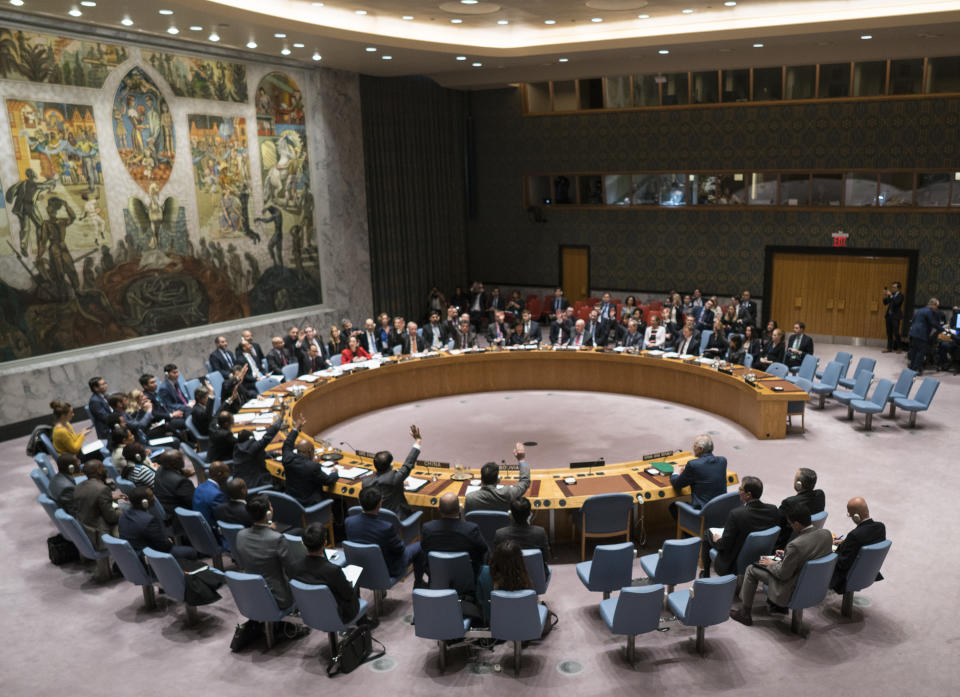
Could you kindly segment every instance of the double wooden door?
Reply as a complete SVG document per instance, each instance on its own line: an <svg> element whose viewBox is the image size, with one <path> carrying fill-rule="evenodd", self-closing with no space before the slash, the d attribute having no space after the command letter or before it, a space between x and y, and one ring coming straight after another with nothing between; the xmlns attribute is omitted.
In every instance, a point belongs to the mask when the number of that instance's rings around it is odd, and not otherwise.
<svg viewBox="0 0 960 697"><path fill-rule="evenodd" d="M826 335L871 338L885 338L883 288L898 280L906 288L909 262L907 257L889 257L818 254L776 253L773 258L769 317L777 321L787 334L791 333L794 321L804 321L807 333Z"/></svg>

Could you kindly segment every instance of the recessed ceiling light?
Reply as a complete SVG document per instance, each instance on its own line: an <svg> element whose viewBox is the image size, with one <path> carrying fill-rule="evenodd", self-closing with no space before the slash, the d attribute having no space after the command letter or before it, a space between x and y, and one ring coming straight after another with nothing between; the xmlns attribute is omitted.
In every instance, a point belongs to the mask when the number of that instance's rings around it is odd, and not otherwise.
<svg viewBox="0 0 960 697"><path fill-rule="evenodd" d="M457 56L456 59L458 61L464 61L466 60L466 56Z"/></svg>
<svg viewBox="0 0 960 697"><path fill-rule="evenodd" d="M374 47L366 47L365 50L367 52L376 52L378 48Z"/></svg>
<svg viewBox="0 0 960 697"><path fill-rule="evenodd" d="M281 55L287 56L291 54L291 50L289 48L285 47L281 50Z"/></svg>
<svg viewBox="0 0 960 697"><path fill-rule="evenodd" d="M10 0L10 4L18 7L23 5L24 4L24 0Z"/></svg>
<svg viewBox="0 0 960 697"><path fill-rule="evenodd" d="M208 36L208 40L212 42L216 42L220 41L220 36L214 31Z"/></svg>
<svg viewBox="0 0 960 697"><path fill-rule="evenodd" d="M666 55L670 53L670 51L666 49L661 49L657 52L662 55Z"/></svg>
<svg viewBox="0 0 960 697"><path fill-rule="evenodd" d="M869 40L873 38L872 35L864 34L866 35L861 35L860 38L862 40Z"/></svg>
<svg viewBox="0 0 960 697"><path fill-rule="evenodd" d="M246 47L250 49L255 49L259 46L258 45L256 41L251 40L247 42Z"/></svg>
<svg viewBox="0 0 960 697"><path fill-rule="evenodd" d="M287 35L284 33L275 33L274 36L274 38L279 38L284 39L282 38L287 38Z"/></svg>
<svg viewBox="0 0 960 697"><path fill-rule="evenodd" d="M135 22L130 18L126 16L121 20L121 24L125 26L132 26ZM13 3L13 0L11 0L11 3ZM22 0L19 1L22 3Z"/></svg>
<svg viewBox="0 0 960 697"><path fill-rule="evenodd" d="M459 18L454 18L450 20L450 22L455 24L459 24L463 22L463 20Z"/></svg>
<svg viewBox="0 0 960 697"><path fill-rule="evenodd" d="M723 4L728 7L733 7L737 5L737 2L734 0L728 0Z"/></svg>
<svg viewBox="0 0 960 697"><path fill-rule="evenodd" d="M509 24L509 20L502 19L497 21L497 24L501 25L505 25Z"/></svg>
<svg viewBox="0 0 960 697"><path fill-rule="evenodd" d="M320 54L316 52L312 55L312 60L316 61L320 61L322 58L321 54Z"/></svg>
<svg viewBox="0 0 960 697"><path fill-rule="evenodd" d="M385 55L381 56L382 60L392 60L392 56L390 55Z"/></svg>
<svg viewBox="0 0 960 697"><path fill-rule="evenodd" d="M69 10L68 14L74 17L78 17L82 16L82 11L75 7Z"/></svg>
<svg viewBox="0 0 960 697"><path fill-rule="evenodd" d="M603 19L599 17L593 17L595 18L591 18L591 22L598 23L604 22L603 21Z"/></svg>
<svg viewBox="0 0 960 697"><path fill-rule="evenodd" d="M483 63L479 62L473 62L471 65L474 67L481 67Z"/></svg>
<svg viewBox="0 0 960 697"><path fill-rule="evenodd" d="M158 9L158 14L165 15L170 15L174 14L173 10L165 9L160 9L159 11Z"/></svg>
<svg viewBox="0 0 960 697"><path fill-rule="evenodd" d="M687 8L689 9L683 9L682 12L684 14L691 14L695 12L693 11L695 10Z"/></svg>
<svg viewBox="0 0 960 697"><path fill-rule="evenodd" d="M478 3L478 0L460 0L462 5L463 4L468 5L473 5Z"/></svg>
<svg viewBox="0 0 960 697"><path fill-rule="evenodd" d="M556 20L548 19L550 20L544 20L544 24L551 25L552 25L556 24Z"/></svg>
<svg viewBox="0 0 960 697"><path fill-rule="evenodd" d="M401 19L409 21L414 19L414 16L409 15L405 15L401 17Z"/></svg>
<svg viewBox="0 0 960 697"><path fill-rule="evenodd" d="M193 25L189 27L190 32L191 31L202 31L204 27L197 25Z"/></svg>
<svg viewBox="0 0 960 697"><path fill-rule="evenodd" d="M322 2L311 2L312 6L320 7L324 6L324 3Z"/></svg>
<svg viewBox="0 0 960 697"><path fill-rule="evenodd" d="M297 42L293 44L294 48L304 48L305 46L305 44L303 43Z"/></svg>
<svg viewBox="0 0 960 697"><path fill-rule="evenodd" d="M83 0L79 3L83 6L88 7L94 7L98 4L95 1L91 0Z"/></svg>
<svg viewBox="0 0 960 697"><path fill-rule="evenodd" d="M179 34L179 30L176 26L172 26L167 29L167 33L174 35Z"/></svg>
<svg viewBox="0 0 960 697"><path fill-rule="evenodd" d="M755 48L763 48L765 44L761 43L754 43L753 46Z"/></svg>
<svg viewBox="0 0 960 697"><path fill-rule="evenodd" d="M357 10L356 9L355 14L360 15L362 16L367 14L367 11L365 10Z"/></svg>
<svg viewBox="0 0 960 697"><path fill-rule="evenodd" d="M568 58L562 57L563 58L558 58L558 62L563 63L565 63L569 61L569 59Z"/></svg>
<svg viewBox="0 0 960 697"><path fill-rule="evenodd" d="M639 19L646 19L650 18L650 15L648 14L640 14L636 17Z"/></svg>

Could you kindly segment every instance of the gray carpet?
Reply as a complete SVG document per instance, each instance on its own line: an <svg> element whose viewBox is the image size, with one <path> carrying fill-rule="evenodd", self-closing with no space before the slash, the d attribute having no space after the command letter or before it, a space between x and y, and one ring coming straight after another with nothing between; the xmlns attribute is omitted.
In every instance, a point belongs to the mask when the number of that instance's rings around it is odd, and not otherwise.
<svg viewBox="0 0 960 697"><path fill-rule="evenodd" d="M709 432L736 472L760 476L767 486L764 498L775 503L791 493L792 475L799 465L816 469L827 495L828 528L839 534L853 526L845 514L845 500L864 495L875 518L884 522L893 546L884 568L886 579L859 595L852 621L841 618L836 594L805 614L806 637L791 635L788 620L768 616L758 605L753 628L730 622L708 628L706 657L694 652L694 629L670 622L668 631L638 636L635 668L623 661L624 638L610 636L597 611L600 595L586 592L575 575L572 548L559 547L547 600L561 622L546 640L525 650L520 677L515 679L509 645L469 656L464 650L451 652L446 675L438 673L435 643L417 639L407 621L411 611L409 580L390 593L383 622L374 635L388 646L387 659L326 683L327 637L317 632L268 652L259 647L234 655L228 647L238 615L226 588L220 603L202 608L203 623L193 629L183 626L183 607L162 601L158 612L143 611L140 590L119 579L103 586L91 583L89 566L55 567L48 562L45 540L54 530L37 502L22 439L0 444L3 526L0 553L10 566L0 577L5 644L1 659L4 694L93 694L108 690L167 695L197 690L236 694L281 690L295 694L336 689L342 695L419 695L455 687L464 694L557 689L588 695L625 691L647 693L769 695L774 692L819 695L955 694L960 671L952 656L958 641L958 563L943 541L959 516L937 491L956 481L952 433L960 415L960 377L935 374L944 381L929 413L920 415L918 429L905 429L906 417L876 419L874 432L864 432L862 416L850 425L843 409L828 401L826 410L808 409L805 435L796 430L786 440L760 442L735 424L701 411L658 401L588 393L489 393L412 404L354 419L322 435L370 450L388 448L401 458L409 447L408 424L418 422L425 434L423 457L475 465L507 458L514 440L538 440L529 457L534 467L605 456L611 462L670 447L688 447L696 433ZM904 357L856 348L855 360L864 354L878 358L878 377L896 378ZM652 552L667 531L659 529L643 552ZM836 347L822 347L821 356L832 356Z"/></svg>

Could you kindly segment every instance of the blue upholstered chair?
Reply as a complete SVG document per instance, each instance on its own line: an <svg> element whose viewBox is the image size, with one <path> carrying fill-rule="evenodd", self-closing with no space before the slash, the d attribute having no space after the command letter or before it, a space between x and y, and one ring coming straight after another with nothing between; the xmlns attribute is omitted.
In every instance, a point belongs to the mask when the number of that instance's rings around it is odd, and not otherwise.
<svg viewBox="0 0 960 697"><path fill-rule="evenodd" d="M849 366L852 360L852 356L849 352L839 351L832 362L836 362L841 364L840 378L844 378L849 370ZM814 376L818 379L822 379L823 373L822 371L817 371Z"/></svg>
<svg viewBox="0 0 960 697"><path fill-rule="evenodd" d="M415 636L436 641L439 649L439 665L441 672L445 670L447 642L463 639L472 621L463 617L460 602L456 591L452 589L413 589L413 599Z"/></svg>
<svg viewBox="0 0 960 697"><path fill-rule="evenodd" d="M430 577L430 588L436 590L454 589L460 595L474 592L476 585L476 579L470 557L467 552L445 552L431 551L428 555L428 562Z"/></svg>
<svg viewBox="0 0 960 697"><path fill-rule="evenodd" d="M677 528L676 537L681 537L683 533L702 539L704 531L709 527L722 527L725 523L729 512L742 504L737 491L732 491L717 496L709 501L700 509L694 508L689 502L677 501Z"/></svg>
<svg viewBox="0 0 960 697"><path fill-rule="evenodd" d="M111 576L109 553L106 549L102 550L95 549L92 542L79 522L72 516L61 509L57 509L54 514L61 530L62 534L76 546L79 553L85 558L96 562L96 569L95 580L102 581L109 580Z"/></svg>
<svg viewBox="0 0 960 697"><path fill-rule="evenodd" d="M464 519L477 525L489 548L492 550L494 546L494 537L497 530L510 525L510 514L504 511L477 510L466 513Z"/></svg>
<svg viewBox="0 0 960 697"><path fill-rule="evenodd" d="M806 354L803 358L801 363L795 375L787 375L783 379L796 384L798 379L803 379L811 383L815 377L816 368L819 362L818 358L812 354Z"/></svg>
<svg viewBox="0 0 960 697"><path fill-rule="evenodd" d="M807 391L811 393L819 396L819 408L823 410L825 397L831 394L837 389L842 367L840 363L831 360L826 367L822 374L822 379L818 381L813 382Z"/></svg>
<svg viewBox="0 0 960 697"><path fill-rule="evenodd" d="M274 641L273 624L280 621L297 607L293 602L288 608L280 609L274 596L262 575L242 573L229 570L226 574L226 580L238 609L241 614L248 619L264 623L267 650L273 647Z"/></svg>
<svg viewBox="0 0 960 697"><path fill-rule="evenodd" d="M385 593L400 581L402 577L390 577L389 572L380 547L375 544L364 544L345 541L343 547L346 558L348 564L360 566L364 569L357 582L358 586L372 591L374 596L374 607L375 617L379 617L382 611L382 604Z"/></svg>
<svg viewBox="0 0 960 697"><path fill-rule="evenodd" d="M851 390L842 390L838 389L833 392L832 398L841 404L848 406L848 419L853 420L853 411L850 405L852 401L865 399L873 379L873 374L868 372L861 372L857 377L854 386Z"/></svg>
<svg viewBox="0 0 960 697"><path fill-rule="evenodd" d="M245 527L240 524L228 523L218 520L217 524L224 542L224 546L233 556L236 549L237 534Z"/></svg>
<svg viewBox="0 0 960 697"><path fill-rule="evenodd" d="M852 617L852 612L854 592L863 590L874 583L892 544L890 539L862 547L847 573L843 594L841 613L844 617Z"/></svg>
<svg viewBox="0 0 960 697"><path fill-rule="evenodd" d="M893 384L890 380L884 379L880 379L877 384L870 399L857 399L851 400L849 406L854 412L865 413L865 430L870 431L872 427L872 418L874 414L878 414L882 412L886 405L889 395L893 388Z"/></svg>
<svg viewBox="0 0 960 697"><path fill-rule="evenodd" d="M267 490L261 493L267 496L274 510L274 520L289 527L305 529L309 524L316 523L328 526L328 541L332 544L334 539L333 534L331 513L332 499L326 499L309 507L305 507L292 497L287 494L271 490Z"/></svg>
<svg viewBox="0 0 960 697"><path fill-rule="evenodd" d="M291 580L290 585L296 607L300 610L302 620L306 626L328 634L331 656L336 656L338 651L338 634L346 631L355 625L366 613L368 606L367 601L360 599L358 613L347 622L343 622L339 616L335 597L329 587L325 585L314 585L306 584L296 580Z"/></svg>
<svg viewBox="0 0 960 697"><path fill-rule="evenodd" d="M39 435L40 442L50 456L54 461L59 454L53 444L49 434L42 432Z"/></svg>
<svg viewBox="0 0 960 697"><path fill-rule="evenodd" d="M522 642L536 640L541 637L547 618L547 607L539 603L536 592L531 589L517 591L506 591L494 590L491 594L491 635L494 639L513 642L514 652L514 674L519 675Z"/></svg>
<svg viewBox="0 0 960 697"><path fill-rule="evenodd" d="M927 410L940 384L940 381L930 377L925 377L917 391L913 399L903 398L895 398L893 403L902 410L910 412L909 427L915 427L916 423L916 416L918 412Z"/></svg>
<svg viewBox="0 0 960 697"><path fill-rule="evenodd" d="M904 368L901 372L888 399L890 406L890 411L889 416L894 419L896 415L896 409L895 398L908 399L911 391L914 379L918 373L908 368Z"/></svg>
<svg viewBox="0 0 960 697"><path fill-rule="evenodd" d="M217 371L208 371L205 377L213 389L213 392L211 396L214 400L214 413L218 412L220 408L222 387L224 383L224 377Z"/></svg>
<svg viewBox="0 0 960 697"><path fill-rule="evenodd" d="M753 354L747 353L744 358L744 364L743 364L745 368L752 368L753 364L754 358Z"/></svg>
<svg viewBox="0 0 960 697"><path fill-rule="evenodd" d="M198 621L199 617L196 607L185 603L185 597L186 577L177 560L171 554L160 552L148 547L143 550L144 556L150 568L168 597L178 601L184 602L188 624L193 624ZM207 571L221 575L223 573L215 569L207 569Z"/></svg>
<svg viewBox="0 0 960 697"><path fill-rule="evenodd" d="M34 483L41 494L49 496L49 481L45 473L39 468L34 468L30 471L29 476Z"/></svg>
<svg viewBox="0 0 960 697"><path fill-rule="evenodd" d="M548 566L545 567L542 553L540 549L524 549L522 552L526 569L534 588L539 596L547 592L552 574Z"/></svg>
<svg viewBox="0 0 960 697"><path fill-rule="evenodd" d="M183 454L191 464L197 476L198 484L207 480L210 463L206 462L205 458L200 456L198 452L193 447L186 443L181 442L179 448Z"/></svg>
<svg viewBox="0 0 960 697"><path fill-rule="evenodd" d="M631 495L624 493L604 494L592 496L585 500L580 510L579 521L581 536L581 560L585 560L586 538L605 538L623 536L629 541L630 529L630 519L635 500Z"/></svg>
<svg viewBox="0 0 960 697"><path fill-rule="evenodd" d="M776 377L785 378L789 373L789 368L785 364L778 362L774 362L769 366L768 366L765 372Z"/></svg>
<svg viewBox="0 0 960 697"><path fill-rule="evenodd" d="M281 370L283 381L288 382L295 380L298 376L299 372L299 364L294 362L283 366Z"/></svg>
<svg viewBox="0 0 960 697"><path fill-rule="evenodd" d="M691 588L672 592L667 597L667 606L684 626L697 626L696 649L702 656L704 652L704 643L705 627L722 623L728 619L737 581L736 575L730 574L724 576L696 580Z"/></svg>
<svg viewBox="0 0 960 697"><path fill-rule="evenodd" d="M764 530L753 532L747 535L736 560L737 588L741 585L747 567L758 560L761 556L770 554L773 550L780 531L779 526L773 526ZM718 555L718 550L712 548L709 553L712 560L715 560Z"/></svg>
<svg viewBox="0 0 960 697"><path fill-rule="evenodd" d="M791 631L797 634L801 633L803 609L815 606L822 602L826 595L837 558L834 552L818 559L806 561L801 570L787 607L792 611L791 622Z"/></svg>
<svg viewBox="0 0 960 697"><path fill-rule="evenodd" d="M408 545L420 538L420 524L423 513L422 511L416 511L404 519L401 520L398 515L391 510L381 507L377 518L382 518L390 521L398 532L403 540L405 545ZM348 509L347 515L350 516L362 513L362 507L358 505L352 506Z"/></svg>
<svg viewBox="0 0 960 697"><path fill-rule="evenodd" d="M46 494L42 493L38 495L38 501L58 531L60 531L61 527L54 513L58 510L57 504Z"/></svg>
<svg viewBox="0 0 960 697"><path fill-rule="evenodd" d="M46 476L48 480L53 478L57 474L58 470L56 464L55 459L46 452L39 452L34 456L34 460L37 465Z"/></svg>
<svg viewBox="0 0 960 697"><path fill-rule="evenodd" d="M825 510L811 515L811 525L818 529L823 529L823 528L828 517L828 512Z"/></svg>
<svg viewBox="0 0 960 697"><path fill-rule="evenodd" d="M634 664L636 636L658 629L664 602L664 587L661 583L635 587L628 586L622 588L618 597L602 600L600 606L600 614L613 635L627 635L626 657L629 663Z"/></svg>
<svg viewBox="0 0 960 697"><path fill-rule="evenodd" d="M175 514L189 540L190 544L201 556L210 557L214 566L220 571L224 570L222 555L223 547L213 532L204 516L199 512L177 506L175 510Z"/></svg>
<svg viewBox="0 0 960 697"><path fill-rule="evenodd" d="M876 360L872 358L862 357L858 362L852 377L842 377L839 381L840 386L847 389L853 388L860 373L866 372L872 375L875 372Z"/></svg>
<svg viewBox="0 0 960 697"><path fill-rule="evenodd" d="M105 534L101 539L108 549L110 557L120 570L125 579L129 582L142 588L144 606L149 610L155 609L156 605L153 585L154 579L128 541Z"/></svg>
<svg viewBox="0 0 960 697"><path fill-rule="evenodd" d="M192 418L192 414L189 414L185 421L186 428L187 428L196 440L198 444L196 450L199 451L205 451L209 440L207 436L203 436L199 431L195 425Z"/></svg>
<svg viewBox="0 0 960 697"><path fill-rule="evenodd" d="M275 387L280 384L281 380L280 376L268 375L255 382L255 387L259 395L260 394Z"/></svg>
<svg viewBox="0 0 960 697"><path fill-rule="evenodd" d="M661 584L667 587L667 593L673 592L675 585L695 580L698 570L701 538L691 537L690 538L666 540L658 552L640 557L640 564L652 583Z"/></svg>
<svg viewBox="0 0 960 697"><path fill-rule="evenodd" d="M703 356L706 350L713 333L713 330L705 330L700 333L699 355Z"/></svg>
<svg viewBox="0 0 960 697"><path fill-rule="evenodd" d="M581 581L587 589L593 592L602 592L604 600L610 597L611 592L631 584L634 553L634 545L629 542L610 545L598 545L594 550L592 561L579 562L576 566L576 572Z"/></svg>
<svg viewBox="0 0 960 697"><path fill-rule="evenodd" d="M195 390L202 384L200 378L193 378L185 382L186 389L185 391L185 395L187 399L192 400L195 394Z"/></svg>

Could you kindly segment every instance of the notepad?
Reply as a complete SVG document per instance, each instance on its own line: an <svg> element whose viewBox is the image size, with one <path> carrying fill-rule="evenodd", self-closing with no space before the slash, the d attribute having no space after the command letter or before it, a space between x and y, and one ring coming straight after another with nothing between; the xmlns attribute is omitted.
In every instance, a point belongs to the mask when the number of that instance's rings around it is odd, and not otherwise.
<svg viewBox="0 0 960 697"><path fill-rule="evenodd" d="M103 441L99 440L96 440L89 443L85 443L81 448L81 453L84 455L88 455L97 451L101 450L104 445ZM170 442L172 442L173 438L169 438ZM152 440L150 444L153 444Z"/></svg>
<svg viewBox="0 0 960 697"><path fill-rule="evenodd" d="M370 472L367 468L357 467L339 466L339 465L335 467L340 478L350 480L357 479L364 476Z"/></svg>
<svg viewBox="0 0 960 697"><path fill-rule="evenodd" d="M176 440L172 437L168 436L167 437L163 437L149 440L148 443L151 447L156 446L161 446L170 445Z"/></svg>
<svg viewBox="0 0 960 697"><path fill-rule="evenodd" d="M234 416L234 424L246 424L252 422L257 416L257 414L252 412L245 413L239 413Z"/></svg>
<svg viewBox="0 0 960 697"><path fill-rule="evenodd" d="M270 398L258 398L249 401L242 406L243 409L255 409L259 410L272 408L274 404L274 399Z"/></svg>
<svg viewBox="0 0 960 697"><path fill-rule="evenodd" d="M343 572L349 582L355 587L363 571L363 567L357 565L349 564L343 567Z"/></svg>
<svg viewBox="0 0 960 697"><path fill-rule="evenodd" d="M296 380L310 383L314 382L318 379L318 375L310 374L306 374L297 377Z"/></svg>
<svg viewBox="0 0 960 697"><path fill-rule="evenodd" d="M478 485L468 485L466 489L465 495L468 495L476 491L479 491L482 487Z"/></svg>
<svg viewBox="0 0 960 697"><path fill-rule="evenodd" d="M428 480L414 477L408 477L404 482L404 487L405 491L416 492L428 483Z"/></svg>

